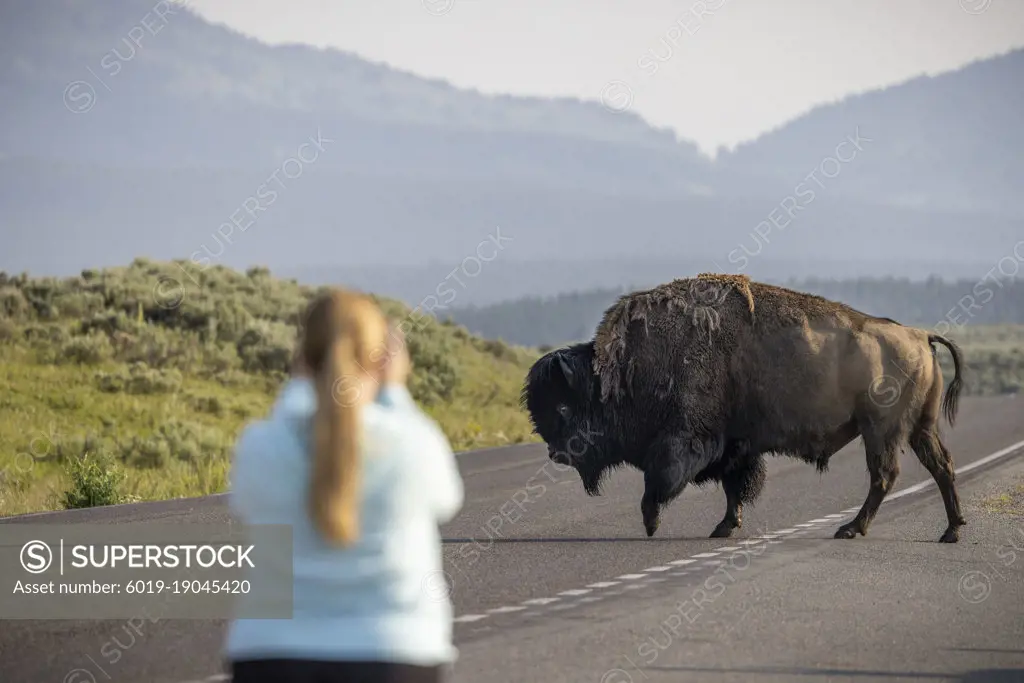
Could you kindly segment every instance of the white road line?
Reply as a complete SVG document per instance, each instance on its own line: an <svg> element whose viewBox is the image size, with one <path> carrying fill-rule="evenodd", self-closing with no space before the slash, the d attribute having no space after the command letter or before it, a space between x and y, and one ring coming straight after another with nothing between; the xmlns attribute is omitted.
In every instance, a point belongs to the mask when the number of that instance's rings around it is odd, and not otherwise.
<svg viewBox="0 0 1024 683"><path fill-rule="evenodd" d="M810 520L811 525L812 524L818 524L830 522L831 520L827 518L820 518L818 519Z"/></svg>
<svg viewBox="0 0 1024 683"><path fill-rule="evenodd" d="M651 567L642 571L647 572L660 572L667 571L672 568L668 566L657 566L655 567Z"/></svg>
<svg viewBox="0 0 1024 683"><path fill-rule="evenodd" d="M575 596L584 595L592 591L589 589L574 589L560 592L558 595Z"/></svg>
<svg viewBox="0 0 1024 683"><path fill-rule="evenodd" d="M463 623L468 622L472 622L480 620L486 618L487 615L471 614L467 614L469 615L464 615L454 618L453 622Z"/></svg>
<svg viewBox="0 0 1024 683"><path fill-rule="evenodd" d="M616 577L617 579L626 580L634 580L643 578L647 578L642 574L627 574Z"/></svg>
<svg viewBox="0 0 1024 683"><path fill-rule="evenodd" d="M681 559L673 561L667 563L673 565L684 565L691 564L696 561L692 559Z"/></svg>
<svg viewBox="0 0 1024 683"><path fill-rule="evenodd" d="M691 557L696 558L710 558L715 557L720 553L716 552L709 552L707 553L701 553L692 555Z"/></svg>
<svg viewBox="0 0 1024 683"><path fill-rule="evenodd" d="M780 530L776 531L777 534L789 534L798 531L796 528L792 528L788 529Z"/></svg>
<svg viewBox="0 0 1024 683"><path fill-rule="evenodd" d="M588 588L605 588L617 585L621 582L613 581L606 581L604 582L599 582L587 585Z"/></svg>
<svg viewBox="0 0 1024 683"><path fill-rule="evenodd" d="M740 550L740 548L735 546L727 546L725 547L721 547L717 549L720 551L735 551Z"/></svg>
<svg viewBox="0 0 1024 683"><path fill-rule="evenodd" d="M549 597L547 598L536 598L523 601L523 605L546 605L560 600L560 598Z"/></svg>
<svg viewBox="0 0 1024 683"><path fill-rule="evenodd" d="M498 614L522 611L527 608L524 606L504 606L488 610L489 613L494 614Z"/></svg>

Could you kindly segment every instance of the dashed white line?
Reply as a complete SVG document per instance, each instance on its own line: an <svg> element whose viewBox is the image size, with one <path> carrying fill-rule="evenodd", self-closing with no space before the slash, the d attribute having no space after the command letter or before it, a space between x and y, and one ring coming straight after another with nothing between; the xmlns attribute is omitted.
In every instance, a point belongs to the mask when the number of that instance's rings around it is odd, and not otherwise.
<svg viewBox="0 0 1024 683"><path fill-rule="evenodd" d="M525 600L522 604L531 605L546 605L561 600L558 598L549 597L545 598L537 598Z"/></svg>
<svg viewBox="0 0 1024 683"><path fill-rule="evenodd" d="M587 588L605 588L614 586L619 584L621 582L615 581L606 581L604 582L599 582L587 585Z"/></svg>
<svg viewBox="0 0 1024 683"><path fill-rule="evenodd" d="M589 589L574 589L560 592L558 595L575 596L584 595L592 591Z"/></svg>
<svg viewBox="0 0 1024 683"><path fill-rule="evenodd" d="M708 552L706 553L701 553L692 555L691 557L696 558L710 558L715 557L720 553L716 552Z"/></svg>
<svg viewBox="0 0 1024 683"><path fill-rule="evenodd" d="M674 565L684 565L691 564L696 561L692 559L681 559L679 560L672 561L667 564Z"/></svg>
<svg viewBox="0 0 1024 683"><path fill-rule="evenodd" d="M494 614L498 614L514 612L526 610L526 606L504 606L488 610L489 613Z"/></svg>
<svg viewBox="0 0 1024 683"><path fill-rule="evenodd" d="M463 623L477 621L486 618L486 615L472 614L467 614L469 615L464 615L454 618L454 622Z"/></svg>
<svg viewBox="0 0 1024 683"><path fill-rule="evenodd" d="M655 567L648 568L642 571L646 572L659 572L671 570L671 566L657 566Z"/></svg>
<svg viewBox="0 0 1024 683"><path fill-rule="evenodd" d="M724 547L718 548L719 551L735 551L740 550L740 548L735 546L726 546Z"/></svg>
<svg viewBox="0 0 1024 683"><path fill-rule="evenodd" d="M635 580L645 578L645 575L641 574L627 574L616 577L617 579L626 580Z"/></svg>

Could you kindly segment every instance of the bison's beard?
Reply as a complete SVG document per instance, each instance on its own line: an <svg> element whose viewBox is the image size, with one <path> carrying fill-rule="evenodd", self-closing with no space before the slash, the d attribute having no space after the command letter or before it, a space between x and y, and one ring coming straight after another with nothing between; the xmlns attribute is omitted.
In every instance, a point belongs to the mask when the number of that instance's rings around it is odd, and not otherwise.
<svg viewBox="0 0 1024 683"><path fill-rule="evenodd" d="M577 466L577 470L586 493L590 496L600 496L602 486L606 478L607 468L603 467L595 467L582 464Z"/></svg>

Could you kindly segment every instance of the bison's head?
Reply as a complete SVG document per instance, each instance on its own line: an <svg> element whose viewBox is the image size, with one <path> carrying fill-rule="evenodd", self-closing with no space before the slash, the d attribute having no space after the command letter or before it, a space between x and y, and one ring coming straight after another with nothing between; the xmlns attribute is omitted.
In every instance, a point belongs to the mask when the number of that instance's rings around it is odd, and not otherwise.
<svg viewBox="0 0 1024 683"><path fill-rule="evenodd" d="M585 343L549 352L536 361L527 375L522 392L521 403L528 412L535 431L547 444L550 458L557 463L577 469L588 495L598 495L603 472L616 463L612 462L614 447L608 431L597 377L593 371L593 343Z"/></svg>

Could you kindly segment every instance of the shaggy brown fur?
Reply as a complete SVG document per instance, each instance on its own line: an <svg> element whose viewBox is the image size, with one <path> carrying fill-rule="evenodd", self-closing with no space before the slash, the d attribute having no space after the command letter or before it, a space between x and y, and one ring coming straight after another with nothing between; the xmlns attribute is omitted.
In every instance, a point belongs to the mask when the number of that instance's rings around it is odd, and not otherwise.
<svg viewBox="0 0 1024 683"><path fill-rule="evenodd" d="M564 427L546 425L546 403L557 399L570 406L567 415L582 415L610 436L590 450L601 457L574 459L589 491L596 491L604 471L624 463L643 469L647 483L642 509L649 536L657 527L661 507L677 496L688 482L722 481L728 498L728 512L714 535L725 536L740 525L741 503L757 497L764 474L762 454L782 454L797 457L824 471L831 456L858 436L863 436L872 486L861 512L836 536L863 534L899 473L898 452L908 444L935 479L944 501L949 525L941 540L955 543L963 520L954 483L953 462L937 431L940 411L953 423L962 386L960 353L956 345L941 336L870 315L822 297L732 276L704 274L622 297L606 311L592 343L556 353L569 392L545 373L555 356L540 360L524 395L537 397L531 412L551 435L542 434L549 443L561 441ZM933 344L944 344L953 354L956 375L943 401L943 380Z"/></svg>
<svg viewBox="0 0 1024 683"><path fill-rule="evenodd" d="M677 310L681 314L690 316L691 324L710 340L712 333L718 330L724 306L733 290L742 295L753 321L755 305L751 282L748 276L740 275L701 273L696 278L675 280L649 290L623 295L606 312L595 334L595 372L601 377L603 401L612 394L619 395L620 382L618 363L625 351L626 331L635 320L643 320L646 326L648 317L652 312L662 308L670 314Z"/></svg>

